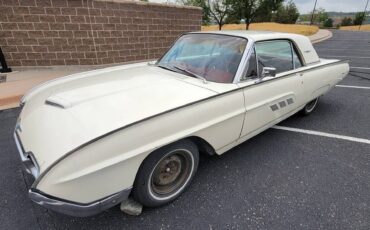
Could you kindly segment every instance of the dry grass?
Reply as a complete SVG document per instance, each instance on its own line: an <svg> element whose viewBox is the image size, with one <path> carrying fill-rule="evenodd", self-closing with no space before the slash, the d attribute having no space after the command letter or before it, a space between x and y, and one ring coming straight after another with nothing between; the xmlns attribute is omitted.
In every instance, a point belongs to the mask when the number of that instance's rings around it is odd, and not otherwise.
<svg viewBox="0 0 370 230"><path fill-rule="evenodd" d="M267 22L269 23L252 23L249 28L251 30L258 30L273 31L282 32L295 33L304 35L308 36L314 34L320 29L316 26L301 25L293 24L285 24L273 23ZM245 30L245 24L227 24L222 27L222 30ZM202 31L205 31L218 30L218 25L213 25L209 26L202 26Z"/></svg>
<svg viewBox="0 0 370 230"><path fill-rule="evenodd" d="M359 27L358 25L356 26L344 26L340 27L340 30L357 31L359 31ZM370 31L370 24L366 25L362 25L360 30L363 31Z"/></svg>

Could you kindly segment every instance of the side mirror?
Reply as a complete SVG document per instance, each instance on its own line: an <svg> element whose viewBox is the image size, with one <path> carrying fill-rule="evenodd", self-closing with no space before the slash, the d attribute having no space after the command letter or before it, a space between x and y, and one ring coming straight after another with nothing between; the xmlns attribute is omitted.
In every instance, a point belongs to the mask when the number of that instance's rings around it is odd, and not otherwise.
<svg viewBox="0 0 370 230"><path fill-rule="evenodd" d="M261 75L261 79L265 78L266 77L275 77L276 75L276 68L272 67L263 67Z"/></svg>

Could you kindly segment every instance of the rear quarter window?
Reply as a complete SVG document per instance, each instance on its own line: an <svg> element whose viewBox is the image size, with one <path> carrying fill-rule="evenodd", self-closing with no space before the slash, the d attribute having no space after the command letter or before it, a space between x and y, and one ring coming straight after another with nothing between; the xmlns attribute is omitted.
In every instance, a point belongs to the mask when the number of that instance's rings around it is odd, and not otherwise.
<svg viewBox="0 0 370 230"><path fill-rule="evenodd" d="M303 66L302 62L298 54L297 50L295 46L291 41L287 40L273 40L269 41L256 42L255 48L257 57L257 59L259 72L261 72L264 67L272 67L276 68L276 73L279 73L295 69Z"/></svg>
<svg viewBox="0 0 370 230"><path fill-rule="evenodd" d="M264 67L272 67L276 68L276 72L279 73L287 71L294 69L293 60L292 50L290 42L286 40L273 40L275 41L257 42L255 48L256 52L258 61L259 69L258 67L260 73Z"/></svg>

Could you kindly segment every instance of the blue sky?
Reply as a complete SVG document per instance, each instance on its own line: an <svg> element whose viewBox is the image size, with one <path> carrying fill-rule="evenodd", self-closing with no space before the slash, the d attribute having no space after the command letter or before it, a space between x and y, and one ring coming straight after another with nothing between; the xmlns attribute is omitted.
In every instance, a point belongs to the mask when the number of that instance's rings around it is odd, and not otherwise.
<svg viewBox="0 0 370 230"><path fill-rule="evenodd" d="M321 7L323 8L327 11L335 11L350 12L354 12L363 11L366 3L366 0L318 0L317 4L317 8ZM307 13L311 11L312 11L315 1L316 0L293 0L293 1L297 6L301 14L302 13ZM149 0L151 2L167 2L168 0ZM174 0L169 0L170 2L176 1ZM368 11L370 10L370 6L368 6Z"/></svg>
<svg viewBox="0 0 370 230"><path fill-rule="evenodd" d="M352 12L363 11L366 4L366 0L318 0L317 3L317 8L321 7L325 9L327 11L333 11ZM316 0L293 0L293 1L297 6L300 12L302 13L306 13L312 11L315 1ZM367 10L369 10L370 6L369 5Z"/></svg>

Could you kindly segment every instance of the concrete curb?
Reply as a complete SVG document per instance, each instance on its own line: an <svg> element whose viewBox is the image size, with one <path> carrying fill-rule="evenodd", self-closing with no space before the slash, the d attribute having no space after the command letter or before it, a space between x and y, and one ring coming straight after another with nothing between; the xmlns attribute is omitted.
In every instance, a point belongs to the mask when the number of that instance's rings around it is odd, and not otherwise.
<svg viewBox="0 0 370 230"><path fill-rule="evenodd" d="M333 36L332 32L329 30L325 30L321 29L315 34L307 37L311 40L311 44L312 42L313 44L321 42L330 38Z"/></svg>

